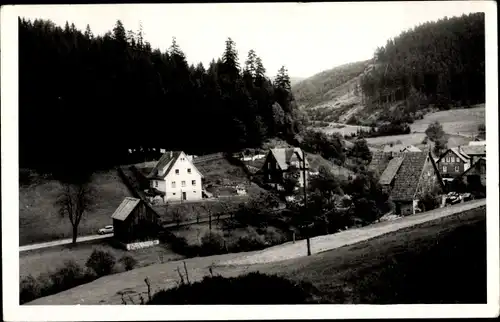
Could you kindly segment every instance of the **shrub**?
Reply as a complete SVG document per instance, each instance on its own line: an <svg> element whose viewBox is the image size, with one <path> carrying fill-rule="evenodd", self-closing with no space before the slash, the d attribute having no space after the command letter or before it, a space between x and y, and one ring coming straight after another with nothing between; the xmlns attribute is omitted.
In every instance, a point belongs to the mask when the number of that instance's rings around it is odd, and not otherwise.
<svg viewBox="0 0 500 322"><path fill-rule="evenodd" d="M237 241L231 246L236 251L249 251L263 248L266 244L266 241L263 235L258 234L254 227L248 227L245 233L237 239Z"/></svg>
<svg viewBox="0 0 500 322"><path fill-rule="evenodd" d="M115 257L110 253L106 251L98 249L94 249L92 253L88 259L85 266L92 270L99 277L107 275L111 273L115 265L116 261Z"/></svg>
<svg viewBox="0 0 500 322"><path fill-rule="evenodd" d="M422 210L423 211L429 211L440 207L440 199L438 194L434 192L429 192L425 194L424 194L420 200L419 201L419 206Z"/></svg>
<svg viewBox="0 0 500 322"><path fill-rule="evenodd" d="M202 237L201 240L201 247L200 252L205 255L217 254L221 253L225 251L225 242L223 234L220 230L214 230L206 232Z"/></svg>
<svg viewBox="0 0 500 322"><path fill-rule="evenodd" d="M132 270L137 264L138 263L136 259L129 255L125 255L119 259L119 261L124 267L126 271Z"/></svg>
<svg viewBox="0 0 500 322"><path fill-rule="evenodd" d="M174 304L238 304L242 305L249 304L292 304L311 303L311 295L315 292L315 288L311 284L303 282L298 283L276 275L267 275L256 272L253 272L242 276L227 278L220 276L205 277L202 281L190 284L183 284L174 288L157 292L147 304L151 305Z"/></svg>
<svg viewBox="0 0 500 322"><path fill-rule="evenodd" d="M266 244L271 245L275 245L280 244L286 241L286 236L280 231L276 228L271 226L269 226L264 229L264 237Z"/></svg>
<svg viewBox="0 0 500 322"><path fill-rule="evenodd" d="M33 300L39 297L40 297L41 291L42 291L40 285L36 279L31 275L22 278L20 282L20 304L22 304Z"/></svg>
<svg viewBox="0 0 500 322"><path fill-rule="evenodd" d="M84 283L86 279L86 273L81 266L77 264L74 260L69 260L64 263L63 267L58 269L50 275L51 284L47 289L52 294L54 294L71 288Z"/></svg>

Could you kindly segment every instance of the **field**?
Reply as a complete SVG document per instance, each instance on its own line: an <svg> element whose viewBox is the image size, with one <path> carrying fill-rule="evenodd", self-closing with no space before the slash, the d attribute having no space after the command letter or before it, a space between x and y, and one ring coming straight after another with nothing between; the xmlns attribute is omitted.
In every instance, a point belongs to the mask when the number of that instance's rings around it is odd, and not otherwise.
<svg viewBox="0 0 500 322"><path fill-rule="evenodd" d="M247 188L247 192L249 196L257 195L264 190L259 187L255 183L251 183L243 169L240 167L232 164L225 159L221 159L198 164L196 166L204 176L203 182L207 191L218 195L233 196L237 194L234 188L235 185L243 185Z"/></svg>
<svg viewBox="0 0 500 322"><path fill-rule="evenodd" d="M58 208L54 205L60 192L61 185L58 181L45 179L37 176L30 184L24 184L20 185L19 195L20 245L24 245L72 237L71 224L67 218L61 218L58 213ZM115 169L110 171L97 173L93 176L91 185L95 191L95 196L93 199L92 210L84 216L79 226L79 235L95 234L98 229L111 224L111 215L119 205L125 197L132 196Z"/></svg>
<svg viewBox="0 0 500 322"><path fill-rule="evenodd" d="M335 123L330 123L330 126L326 127L319 128L315 128L315 130L318 130L324 132L324 133L329 135L333 133L338 133L344 136L348 135L355 134L361 129L362 130L369 131L370 127L354 125Z"/></svg>
<svg viewBox="0 0 500 322"><path fill-rule="evenodd" d="M20 276L25 276L29 274L35 277L41 274L47 273L63 266L64 262L68 260L74 260L83 267L94 248L102 249L108 251L115 256L116 260L120 259L124 255L129 255L135 258L138 262L138 267L146 266L164 261L178 259L183 257L173 252L165 245L159 245L154 247L132 251L128 251L112 246L108 240L102 240L86 243L80 243L74 246L70 245L61 246L44 249L28 251L20 253Z"/></svg>
<svg viewBox="0 0 500 322"><path fill-rule="evenodd" d="M340 303L477 303L485 301L486 287L486 275L485 206L435 220L383 235L361 242L311 256L275 262L251 265L233 265L217 266L217 263L239 259L246 254L232 254L185 259L191 281L196 281L209 274L209 267L213 268L214 274L225 276L234 276L253 271L283 275L293 279L310 281L321 291L323 302ZM132 271L103 277L95 281L61 293L34 301L29 304L74 304L78 303L95 304L100 303L121 304L120 292L126 290L132 293L146 291L143 277L148 277L152 282L155 289L175 286L179 279L176 269L183 266L182 262L177 261L140 268ZM259 251L247 254L259 254Z"/></svg>
<svg viewBox="0 0 500 322"><path fill-rule="evenodd" d="M485 122L485 107L483 103L481 105L473 108L465 109L459 109L435 112L425 115L422 120L416 120L411 126L412 132L425 132L429 124L436 121L440 122L445 132L450 134L466 136L470 136L471 137L477 134L478 125Z"/></svg>
<svg viewBox="0 0 500 322"><path fill-rule="evenodd" d="M371 146L379 148L392 143L395 144L400 143L406 145L413 145L423 149L424 145L422 142L426 136L425 133L410 133L412 134L407 134L387 136L376 137L370 138L366 138L367 143ZM468 145L468 142L472 141L472 138L463 136L455 135L449 135L448 142L448 147L455 147L461 145Z"/></svg>
<svg viewBox="0 0 500 322"><path fill-rule="evenodd" d="M347 178L351 175L351 177L355 173L346 168L337 165L324 159L324 158L318 155L309 153L306 157L311 169L319 170L318 169L323 166L331 170L334 175L341 175Z"/></svg>

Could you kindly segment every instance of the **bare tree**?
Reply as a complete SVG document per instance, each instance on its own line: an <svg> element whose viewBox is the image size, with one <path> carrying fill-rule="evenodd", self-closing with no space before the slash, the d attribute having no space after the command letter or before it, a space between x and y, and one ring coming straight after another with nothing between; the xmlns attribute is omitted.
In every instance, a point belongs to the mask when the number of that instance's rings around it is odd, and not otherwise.
<svg viewBox="0 0 500 322"><path fill-rule="evenodd" d="M88 182L80 182L75 184L69 183L63 183L63 189L56 202L56 205L59 206L59 214L63 217L68 218L72 226L72 243L76 245L76 241L78 233L78 227L86 211L90 210L92 199L92 190Z"/></svg>

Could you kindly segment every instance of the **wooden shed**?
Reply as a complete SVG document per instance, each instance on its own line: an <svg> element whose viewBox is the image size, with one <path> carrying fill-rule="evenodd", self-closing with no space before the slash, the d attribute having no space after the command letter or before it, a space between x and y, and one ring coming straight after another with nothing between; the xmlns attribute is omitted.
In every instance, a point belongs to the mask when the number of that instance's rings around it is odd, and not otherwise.
<svg viewBox="0 0 500 322"><path fill-rule="evenodd" d="M146 247L158 244L159 222L157 214L147 203L140 199L128 197L126 197L112 215L114 230L114 238L128 249L134 249Z"/></svg>

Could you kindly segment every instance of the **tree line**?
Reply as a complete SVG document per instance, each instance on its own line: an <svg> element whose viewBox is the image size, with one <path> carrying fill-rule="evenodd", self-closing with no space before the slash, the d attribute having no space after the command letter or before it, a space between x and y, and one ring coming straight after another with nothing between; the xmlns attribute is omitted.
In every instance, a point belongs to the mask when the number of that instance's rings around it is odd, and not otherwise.
<svg viewBox="0 0 500 322"><path fill-rule="evenodd" d="M410 114L417 111L421 105L434 104L439 107L445 109L453 105L466 106L485 102L485 36L484 13L473 13L459 17L444 18L434 22L427 22L402 33L393 39L388 40L386 45L377 49L374 56L374 68L363 76L360 84L365 96L375 101L383 95L392 95L397 100L407 100L407 109Z"/></svg>
<svg viewBox="0 0 500 322"><path fill-rule="evenodd" d="M127 30L121 21L117 21L113 29L101 36L95 36L89 26L83 32L67 22L63 28L49 21L19 19L19 131L20 167L28 167L47 172L88 167L95 169L128 162L128 148L153 147L185 151L191 154L202 154L224 151L233 151L246 147L258 147L266 138L277 137L293 142L296 135L303 129L306 118L298 109L290 89L290 80L285 66L280 69L274 81L267 77L263 62L254 50L250 50L244 64L240 64L235 42L228 37L220 58L214 58L208 66L189 64L184 53L173 37L171 47L165 50L155 49L146 41L141 25L137 31Z"/></svg>

